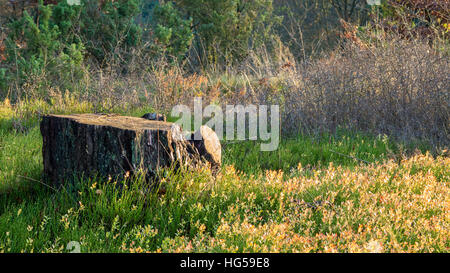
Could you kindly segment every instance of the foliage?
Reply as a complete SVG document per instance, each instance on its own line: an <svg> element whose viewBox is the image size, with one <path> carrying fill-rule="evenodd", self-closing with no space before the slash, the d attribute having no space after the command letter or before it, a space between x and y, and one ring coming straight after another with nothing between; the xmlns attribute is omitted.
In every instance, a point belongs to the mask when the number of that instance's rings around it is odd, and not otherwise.
<svg viewBox="0 0 450 273"><path fill-rule="evenodd" d="M192 19L183 19L181 13L176 9L171 2L160 4L155 6L153 13L154 27L155 43L155 47L161 51L166 53L170 56L179 59L183 58L189 49L193 38L193 34L191 30Z"/></svg>
<svg viewBox="0 0 450 273"><path fill-rule="evenodd" d="M324 0L328 5L332 6L339 18L344 20L348 22L353 21L360 21L362 16L367 12L367 0Z"/></svg>
<svg viewBox="0 0 450 273"><path fill-rule="evenodd" d="M28 79L33 79L35 85L39 78L43 78L42 87L52 85L44 81L48 80L57 79L63 89L70 89L83 75L86 60L93 56L98 62L111 61L105 58L116 58L120 52L120 58L125 59L124 50L138 45L140 41L141 28L132 21L138 11L138 0L128 1L104 1L101 5L98 1L86 0L80 5L70 5L65 1L61 1L56 5L45 5L40 1L38 7L38 12L33 15L25 11L23 16L11 23L9 34L5 42L8 67L2 69L0 81L5 87L5 82L14 79L21 85Z"/></svg>
<svg viewBox="0 0 450 273"><path fill-rule="evenodd" d="M450 250L448 220L450 183L448 143L449 139L448 74L448 39L443 35L444 50L414 36L406 37L379 27L361 26L365 11L361 1L331 1L287 0L292 12L284 23L294 22L286 28L292 33L282 34L277 52L263 44L273 36L272 28L280 18L272 15L272 0L180 1L163 3L155 9L153 27L142 31L135 18L139 10L138 1L104 1L84 0L82 6L69 6L64 0L55 5L39 5L39 13L30 9L0 33L0 87L4 100L0 101L0 252L65 252L69 241L79 241L82 252L446 252ZM39 130L39 118L45 114L106 113L139 116L147 112L168 112L174 104L191 104L193 95L218 105L235 104L280 104L283 136L278 151L260 152L258 142L224 143L222 169L216 178L207 170L162 170L160 188L152 187L140 176L117 181L85 179L57 190L42 179L42 140ZM304 34L338 38L341 33L347 43L327 54L312 56L303 42L318 42L294 37ZM177 63L154 57L155 52L174 59L183 59L197 71L192 57L197 49L201 61L221 62L217 70L204 70L198 74ZM383 7L377 13L388 22L404 20ZM406 25L414 30L418 25L429 27L427 22L418 24L407 16ZM339 19L351 21L338 29ZM309 27L318 25L318 29L305 32ZM359 4L351 14L351 3ZM339 5L341 6L346 13L338 14ZM442 18L438 25L447 28ZM67 89L84 92L63 92Z"/></svg>
<svg viewBox="0 0 450 273"><path fill-rule="evenodd" d="M364 25L368 19L369 6L366 4L366 0L287 0L283 1L274 1L276 13L283 16L283 23L277 29L283 43L287 45L296 58L305 60L309 57L315 57L325 51L332 51L339 42L339 34L342 30L340 20L359 25Z"/></svg>
<svg viewBox="0 0 450 273"><path fill-rule="evenodd" d="M197 46L203 57L207 57L212 63L225 60L232 62L241 60L246 57L250 50L259 46L270 38L273 25L280 21L280 17L273 15L273 9L272 0L257 0L253 1L235 0L181 0L176 2L178 7L193 19L193 26L198 42Z"/></svg>
<svg viewBox="0 0 450 273"><path fill-rule="evenodd" d="M371 16L373 21L382 26L383 30L387 32L392 32L404 38L409 39L415 38L426 39L431 41L437 38L443 38L448 39L450 15L448 11L450 7L450 1L420 0L408 0L404 1L394 0L385 0L381 6L373 10Z"/></svg>
<svg viewBox="0 0 450 273"><path fill-rule="evenodd" d="M38 23L26 10L24 16L14 22L10 25L11 30L8 37L5 42L7 55L8 69L3 73L3 81L14 78L20 84L31 78L37 79L33 76L37 76L46 74L48 78L58 78L63 87L67 87L68 82L78 79L82 76L82 67L84 59L84 46L82 42L67 38L69 35L70 19L74 17L76 11L72 9L71 13L63 12L63 9L55 9L51 6L44 6L40 0L39 11L39 19ZM35 84L45 86L45 80L39 83L35 81ZM54 18L65 19L55 23Z"/></svg>
<svg viewBox="0 0 450 273"><path fill-rule="evenodd" d="M243 176L229 162L215 180L207 171L167 171L158 189L149 190L145 180L140 177L121 181L82 180L80 184L56 190L41 180L42 164L41 147L42 143L38 126L25 133L0 130L0 231L0 252L66 252L69 241L79 241L81 252L449 252L447 219L449 188L449 158L445 156L432 157L428 154L418 154L374 164L352 163L350 167L331 163L320 167L293 165L289 172L266 170L254 176ZM249 158L254 163L259 163L259 158ZM323 144L315 144L317 152ZM9 108L8 103L4 103L1 108ZM6 110L4 118L9 118Z"/></svg>
<svg viewBox="0 0 450 273"><path fill-rule="evenodd" d="M100 63L110 61L105 58L119 57L118 55L120 52L120 58L127 57L125 53L130 51L129 49L137 46L141 43L142 31L141 27L135 23L134 19L140 12L139 6L140 0L121 0L117 1L109 0L104 1L90 0L84 0L82 6L79 25L80 33L83 40L89 53L93 55Z"/></svg>
<svg viewBox="0 0 450 273"><path fill-rule="evenodd" d="M425 26L430 24L437 23L442 25L449 22L449 15L450 1L420 0L408 0L404 1L396 0L387 0L382 7L383 15L395 19L399 24L401 20L406 20L417 25L421 25Z"/></svg>

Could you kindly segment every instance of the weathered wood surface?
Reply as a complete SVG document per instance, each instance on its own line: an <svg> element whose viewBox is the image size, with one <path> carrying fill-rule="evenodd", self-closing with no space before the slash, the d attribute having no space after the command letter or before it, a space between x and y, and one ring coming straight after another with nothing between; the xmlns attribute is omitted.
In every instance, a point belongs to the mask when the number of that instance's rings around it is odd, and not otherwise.
<svg viewBox="0 0 450 273"><path fill-rule="evenodd" d="M43 148L44 176L58 186L82 175L86 177L98 176L107 177L119 177L128 172L132 174L135 170L142 169L152 174L160 167L170 166L175 163L179 165L188 164L193 157L193 151L189 151L189 143L184 140L180 127L176 124L159 121L152 121L141 118L108 115L86 114L78 115L52 115L44 116L41 123L41 131L43 138Z"/></svg>
<svg viewBox="0 0 450 273"><path fill-rule="evenodd" d="M212 129L207 126L201 126L196 132L191 135L191 142L200 156L205 160L210 163L211 167L212 167L213 171L217 171L221 164L221 144L219 139L216 133Z"/></svg>

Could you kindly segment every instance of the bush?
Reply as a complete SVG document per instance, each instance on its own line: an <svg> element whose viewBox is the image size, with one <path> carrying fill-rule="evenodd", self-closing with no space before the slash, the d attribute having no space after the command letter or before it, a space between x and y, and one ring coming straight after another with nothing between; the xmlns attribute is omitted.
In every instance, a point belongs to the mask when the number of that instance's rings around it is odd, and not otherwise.
<svg viewBox="0 0 450 273"><path fill-rule="evenodd" d="M388 0L381 5L372 16L380 16L378 23L382 26L384 31L393 32L406 39L417 38L427 39L431 42L437 38L445 37L448 39L449 30L448 21L449 20L448 13L450 6L450 1L420 0Z"/></svg>
<svg viewBox="0 0 450 273"><path fill-rule="evenodd" d="M283 23L276 29L285 45L288 45L292 53L299 59L305 59L310 56L319 54L323 51L332 51L338 43L339 34L342 30L339 21L341 19L347 22L354 23L360 25L364 24L368 17L369 6L365 0L356 0L352 1L340 0L286 0L282 1L275 1L274 4L277 14L283 15Z"/></svg>
<svg viewBox="0 0 450 273"><path fill-rule="evenodd" d="M68 31L64 26L70 22L71 16L63 17L66 21L59 21L55 22L54 15L59 13L54 13L55 9L51 6L44 6L41 0L38 11L39 17L38 23L26 10L24 16L12 23L10 27L10 32L5 42L8 67L3 68L0 79L3 83L3 87L7 86L5 82L13 79L17 81L19 85L30 79L34 80L36 85L44 87L49 79L58 79L62 88L68 88L70 83L78 79L82 76L82 71L84 47L82 43L69 38ZM36 82L36 76L46 75L41 82ZM72 17L75 11L75 10L72 10Z"/></svg>
<svg viewBox="0 0 450 273"><path fill-rule="evenodd" d="M121 0L117 1L109 0L104 1L90 0L84 0L82 6L78 28L80 29L80 34L89 53L101 63L106 62L105 58L116 57L120 54L120 58L129 57L130 51L129 49L137 46L141 44L142 30L135 22L135 18L140 12L139 6L140 0Z"/></svg>
<svg viewBox="0 0 450 273"><path fill-rule="evenodd" d="M103 64L119 57L121 63L125 62L131 53L129 48L138 46L141 40L141 29L134 21L134 17L139 11L138 4L140 0L124 1L104 1L88 0L82 1L82 5L70 5L65 1L61 1L56 5L44 5L42 0L38 4L38 11L32 14L25 11L22 17L10 23L8 36L5 42L7 60L0 73L0 85L2 93L6 93L7 83L14 79L20 86L31 78L33 85L41 86L45 93L47 88L57 81L60 89L74 90L78 82L83 76L87 59Z"/></svg>
<svg viewBox="0 0 450 273"><path fill-rule="evenodd" d="M281 97L287 102L284 117L284 129L293 133L303 129L310 132L325 131L335 132L336 128L343 127L371 132L377 134L386 134L406 141L425 140L434 145L449 145L450 120L448 93L449 79L445 72L450 65L449 58L437 50L431 49L427 43L420 40L407 41L397 37L388 37L382 46L372 47L365 49L350 44L341 50L326 58L316 61L311 64L299 66L297 71L281 82Z"/></svg>
<svg viewBox="0 0 450 273"><path fill-rule="evenodd" d="M210 62L215 63L227 60L228 62L239 61L245 58L250 50L259 46L270 37L273 25L280 22L280 17L274 16L273 11L272 0L256 0L252 1L238 0L181 0L176 2L178 7L190 17L193 19L193 27L197 40L197 48L201 57L208 58Z"/></svg>
<svg viewBox="0 0 450 273"><path fill-rule="evenodd" d="M184 57L189 49L193 38L193 33L191 29L192 19L183 19L181 14L178 10L174 8L173 4L170 2L168 3L156 5L153 12L153 17L154 22L153 26L154 30L154 44L157 53L167 53L171 58L180 59Z"/></svg>

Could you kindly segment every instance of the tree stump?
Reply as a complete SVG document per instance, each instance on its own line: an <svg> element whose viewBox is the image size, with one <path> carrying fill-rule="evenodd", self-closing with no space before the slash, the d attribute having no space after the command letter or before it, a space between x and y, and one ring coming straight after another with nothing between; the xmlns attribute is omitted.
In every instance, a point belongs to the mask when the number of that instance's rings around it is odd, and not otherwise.
<svg viewBox="0 0 450 273"><path fill-rule="evenodd" d="M78 115L49 115L43 117L40 128L43 139L43 150L44 176L50 180L54 185L62 185L80 176L89 177L97 176L104 177L120 178L127 173L131 174L139 169L153 175L160 167L168 167L174 164L178 166L189 164L194 156L192 151L187 148L188 143L184 138L180 127L173 123L158 121L152 121L141 118L128 117L111 115L82 114Z"/></svg>
<svg viewBox="0 0 450 273"><path fill-rule="evenodd" d="M213 172L217 171L221 165L221 146L220 141L216 133L212 129L207 126L201 126L196 132L192 134L190 142L192 143L200 157L210 163Z"/></svg>

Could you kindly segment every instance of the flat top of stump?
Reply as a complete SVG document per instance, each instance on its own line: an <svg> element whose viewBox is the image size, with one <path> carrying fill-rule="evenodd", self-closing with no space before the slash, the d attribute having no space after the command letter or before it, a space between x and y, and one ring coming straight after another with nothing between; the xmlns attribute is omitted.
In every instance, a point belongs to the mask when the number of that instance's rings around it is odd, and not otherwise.
<svg viewBox="0 0 450 273"><path fill-rule="evenodd" d="M172 123L160 121L156 121L133 117L126 116L112 115L90 114L74 114L72 115L48 115L51 117L65 118L73 120L79 123L91 125L109 126L127 130L171 130Z"/></svg>

